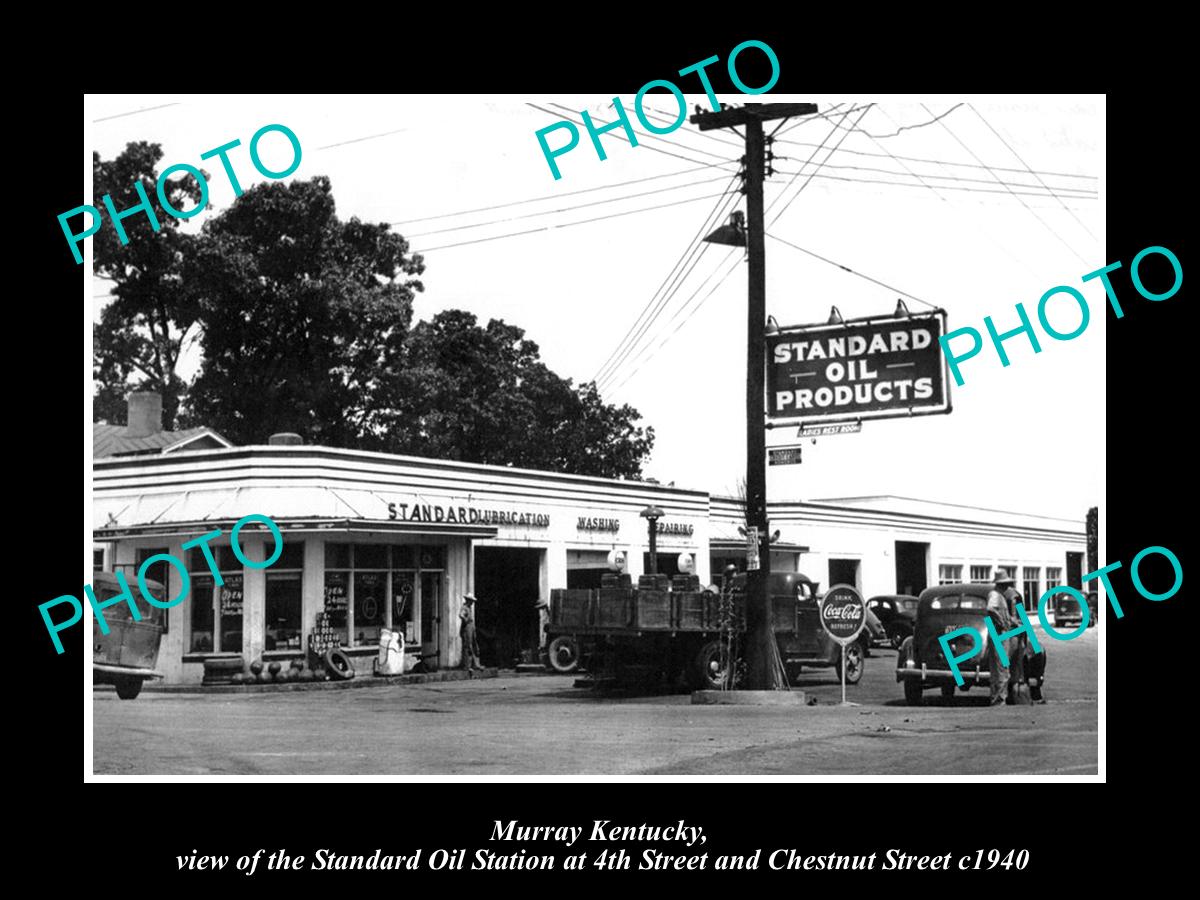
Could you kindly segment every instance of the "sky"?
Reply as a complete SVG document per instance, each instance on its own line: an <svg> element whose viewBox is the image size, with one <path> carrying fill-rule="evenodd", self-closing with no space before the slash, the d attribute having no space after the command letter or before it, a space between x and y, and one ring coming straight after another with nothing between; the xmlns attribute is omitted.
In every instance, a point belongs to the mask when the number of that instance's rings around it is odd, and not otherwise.
<svg viewBox="0 0 1200 900"><path fill-rule="evenodd" d="M547 94L536 96L331 95L301 96L88 95L85 102L85 150L111 159L131 140L161 143L163 166L184 162L209 170L211 210L184 223L192 229L234 202L233 191L215 159L201 163L201 153L239 138L231 158L243 187L265 180L252 166L245 146L261 126L281 122L297 134L304 154L293 178L330 177L339 217L392 223L426 259L425 289L414 301L416 319L456 307L523 327L552 370L579 383L598 376L605 401L633 405L657 435L644 475L679 486L733 495L745 470L746 266L730 248L705 244L698 258L685 255L734 180L742 140L728 131L700 132L690 122L662 138L651 137L632 115L633 96L621 96L638 136L638 146L604 135L607 159L600 161L581 125L579 146L556 159L563 177L554 180L534 132L586 109L598 121L610 121L612 96ZM951 386L953 412L944 415L865 422L860 433L803 440L803 464L768 469L770 500L892 494L1081 520L1103 498L1106 303L1101 285L1080 278L1111 261L1104 257L1105 104L1103 96L765 95L756 100L815 102L823 115L784 123L776 134L774 173L765 184L767 311L783 326L826 321L834 305L845 318L891 313L902 290L910 310L946 309L949 329L971 326L983 333L985 315L1002 331L1017 326L1017 302L1035 322L1040 297L1055 285L1073 286L1088 299L1092 315L1087 331L1072 341L1054 341L1039 330L1042 352L1035 354L1024 336L1005 342L1012 363L1004 368L990 346L963 366L964 386ZM291 161L287 141L273 133L261 145L263 163L278 171ZM1058 300L1049 309L1050 323L1065 333L1080 321L1074 305ZM96 321L105 302L106 282L92 279L90 319ZM655 91L647 107L674 116L674 98ZM771 431L769 445L796 444L795 428ZM793 248L789 242L887 286L881 286ZM640 339L609 364L630 329ZM200 361L193 350L180 373L188 377ZM719 100L740 105L746 96L726 93ZM688 113L705 97L687 94ZM682 278L666 280L683 258Z"/></svg>

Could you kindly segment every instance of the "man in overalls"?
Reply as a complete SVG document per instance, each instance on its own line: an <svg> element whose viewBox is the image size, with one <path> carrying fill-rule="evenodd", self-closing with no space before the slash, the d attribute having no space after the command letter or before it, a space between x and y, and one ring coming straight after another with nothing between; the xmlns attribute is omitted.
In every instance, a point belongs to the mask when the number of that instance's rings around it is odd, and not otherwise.
<svg viewBox="0 0 1200 900"><path fill-rule="evenodd" d="M993 648L989 659L990 679L990 705L995 706L1005 704L1011 675L1010 666L1017 665L1017 655L1020 651L1019 639L1010 638L1003 642L1004 650L1008 657L1009 665L1003 665L997 648ZM1005 584L1011 585L1012 581L1002 573L997 576L994 587L987 595L987 607L988 613L998 634L1011 630L1014 624L1009 605L1004 593Z"/></svg>
<svg viewBox="0 0 1200 900"><path fill-rule="evenodd" d="M1021 693L1021 686L1025 681L1025 659L1028 653L1027 637L1023 634L1005 643L1010 657L1010 677L1008 687L1007 704L1012 705L1026 702ZM1001 572L996 578L996 589L1002 593L1006 602L1012 627L1017 627L1021 622L1016 612L1016 604L1023 604L1023 598L1015 588L1015 578Z"/></svg>

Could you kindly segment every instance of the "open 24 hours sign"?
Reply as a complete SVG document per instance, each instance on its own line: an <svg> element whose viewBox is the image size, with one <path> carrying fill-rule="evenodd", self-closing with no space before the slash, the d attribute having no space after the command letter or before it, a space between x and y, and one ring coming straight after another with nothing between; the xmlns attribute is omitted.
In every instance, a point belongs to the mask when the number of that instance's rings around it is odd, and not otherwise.
<svg viewBox="0 0 1200 900"><path fill-rule="evenodd" d="M945 313L939 310L933 313L854 319L839 323L784 328L766 338L768 419L827 420L881 418L950 412L951 408L945 358L938 341L945 332Z"/></svg>

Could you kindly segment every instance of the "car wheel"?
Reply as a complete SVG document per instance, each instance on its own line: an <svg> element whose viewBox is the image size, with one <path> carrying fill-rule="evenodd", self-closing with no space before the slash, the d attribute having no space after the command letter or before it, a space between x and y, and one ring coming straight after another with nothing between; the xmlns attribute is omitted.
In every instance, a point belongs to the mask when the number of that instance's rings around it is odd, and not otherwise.
<svg viewBox="0 0 1200 900"><path fill-rule="evenodd" d="M727 689L736 686L737 677L736 670L730 673L730 663L726 649L720 641L711 641L703 646L694 659L692 669L692 681L699 689L710 690Z"/></svg>
<svg viewBox="0 0 1200 900"><path fill-rule="evenodd" d="M561 635L554 638L550 643L548 649L548 659L550 668L560 674L569 674L574 672L579 668L580 656L578 644L574 638L566 635Z"/></svg>
<svg viewBox="0 0 1200 900"><path fill-rule="evenodd" d="M955 685L951 684L944 684L940 686L941 694L944 699L952 699L955 694Z"/></svg>
<svg viewBox="0 0 1200 900"><path fill-rule="evenodd" d="M921 706L923 703L923 691L920 682L915 679L906 679L903 684L906 703L911 706Z"/></svg>
<svg viewBox="0 0 1200 900"><path fill-rule="evenodd" d="M865 667L865 661L861 646L858 641L845 647L845 661L846 667L845 678L846 684L856 684L861 680ZM840 654L834 666L840 680L841 677L841 659Z"/></svg>
<svg viewBox="0 0 1200 900"><path fill-rule="evenodd" d="M130 677L117 677L114 682L117 695L121 700L131 700L136 698L139 694L142 688L143 682L142 678Z"/></svg>

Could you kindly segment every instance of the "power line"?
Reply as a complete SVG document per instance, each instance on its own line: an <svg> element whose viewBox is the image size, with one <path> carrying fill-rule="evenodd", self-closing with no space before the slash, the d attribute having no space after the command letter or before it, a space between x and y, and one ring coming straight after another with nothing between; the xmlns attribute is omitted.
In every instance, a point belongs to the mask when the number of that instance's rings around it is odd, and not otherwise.
<svg viewBox="0 0 1200 900"><path fill-rule="evenodd" d="M640 144L650 150L690 162L694 164L702 163L704 160L699 160L666 150L651 144ZM560 119L564 118L560 114L527 101L525 104L531 107L549 115L555 116ZM611 132L615 136L629 143L629 139L619 132ZM728 160L723 164L736 164L738 160ZM571 119L572 124L582 124L582 120L578 123Z"/></svg>
<svg viewBox="0 0 1200 900"><path fill-rule="evenodd" d="M357 138L322 146L315 148L316 150L327 149L375 139L400 133L409 130L408 128L402 128L391 131Z"/></svg>
<svg viewBox="0 0 1200 900"><path fill-rule="evenodd" d="M736 201L736 196L731 195L713 210L689 243L676 266L659 287L657 303L650 309L654 296L648 303L642 314L648 313L638 328L631 328L610 360L606 361L607 371L593 379L598 384L611 382L633 353L641 354L638 345L654 325L699 263L711 245L698 239L716 223Z"/></svg>
<svg viewBox="0 0 1200 900"><path fill-rule="evenodd" d="M832 128L810 154L808 159L801 164L801 170L810 163L816 155L825 145L835 132L836 128ZM798 172L793 174L791 179L765 209L764 214L770 210L788 190L794 182L800 173ZM843 121L850 111L847 111L842 114ZM768 151L772 146L768 144Z"/></svg>
<svg viewBox="0 0 1200 900"><path fill-rule="evenodd" d="M692 300L697 296L703 287L712 277L718 269L714 269L710 275L680 307L670 321L668 321L666 327L670 327L671 323L678 319L687 309ZM772 221L772 224L782 215L791 204L807 186L811 181L811 175L800 187L787 202L784 207L776 216ZM646 361L656 353L679 331L683 324L682 322L673 330L667 336L650 355ZM730 269L721 280L696 306L692 312L698 311L703 304L728 276L733 271ZM768 210L777 203L795 180L795 175L785 188L775 199L768 208ZM856 127L870 109L870 104L865 107L861 107L862 111L855 123ZM622 385L626 382L644 365L644 361L634 369L634 371L620 384ZM854 109L844 111L842 118L839 122L844 121ZM822 144L822 145L833 136L835 129L831 129ZM808 157L810 158L805 163L806 166L816 155L820 148ZM849 135L849 130L839 139L839 145ZM819 163L813 171L813 175L818 171L823 163ZM720 269L720 263L717 268ZM645 350L641 352L644 354Z"/></svg>
<svg viewBox="0 0 1200 900"><path fill-rule="evenodd" d="M641 312L591 380L597 383L603 379L607 380L626 357L641 336L659 314L662 307L673 295L671 291L680 274L686 279L709 245L700 242L700 238L711 225L720 218L737 197L728 191L739 176L735 174L726 189L727 199L718 202L705 218L659 286L646 303ZM647 322L638 330L644 318ZM657 297L658 305L652 310Z"/></svg>
<svg viewBox="0 0 1200 900"><path fill-rule="evenodd" d="M990 166L976 164L918 157L905 156L891 153L876 153L846 148L842 148L837 152L849 154L880 158L890 158L900 161L918 162L938 165L982 169L991 169L997 171L1020 173L1033 170L995 166ZM1034 173L1049 176L1093 180L1098 180L1096 176L1062 172L1042 171ZM808 147L818 146L811 143L776 138L776 142L795 146Z"/></svg>
<svg viewBox="0 0 1200 900"><path fill-rule="evenodd" d="M869 137L877 139L895 137L905 131L923 128L938 122L965 104L961 102L956 104L941 114L936 116L922 104L922 108L933 117L927 121L910 125L898 126L896 131L888 134L874 134L858 128L857 123L848 130L857 130ZM828 114L814 114L823 117ZM867 104L867 108L877 104ZM852 111L862 107L855 107ZM837 127L844 127L839 124Z"/></svg>
<svg viewBox="0 0 1200 900"><path fill-rule="evenodd" d="M614 393L619 390L635 376L682 328L691 318L690 316L681 321L650 354L640 361L632 371L619 383L613 387L610 393ZM718 281L691 311L692 315L698 312L705 303L738 267L740 260L735 260L733 265L729 267ZM667 325L669 327L682 313L690 302L713 276L738 248L732 248L725 258L701 284L689 299Z"/></svg>
<svg viewBox="0 0 1200 900"><path fill-rule="evenodd" d="M1047 223L1019 196L1009 188L1009 191L1037 220L1085 265L1089 262L1080 254ZM945 122L939 120L939 124L979 163L986 166L983 162L949 127ZM1001 179L993 171L993 175L997 181L1003 183ZM922 103L922 108L928 110Z"/></svg>
<svg viewBox="0 0 1200 900"><path fill-rule="evenodd" d="M906 172L899 172L892 169L865 166L833 164L826 162L822 169L829 169L873 172L901 177L918 177L910 171ZM922 173L923 178L969 182L983 184L995 184L995 179L973 178L964 176L946 175L936 175L928 173ZM1096 191L1083 188L1059 188L1060 191L1070 191L1069 197L1078 198L1083 195L1090 199L1098 196ZM1004 182L1014 187L1031 188L1036 188L1039 186L1022 182ZM1055 196L1053 189L1046 187L1048 194L1037 192L1035 196ZM791 159L790 157L776 156L775 159Z"/></svg>
<svg viewBox="0 0 1200 900"><path fill-rule="evenodd" d="M741 151L744 147L741 143L727 139L712 132L693 131L688 131L686 133L696 137L705 138L731 148ZM647 117L665 123L674 124L670 115L654 108L643 106L643 111Z"/></svg>
<svg viewBox="0 0 1200 900"><path fill-rule="evenodd" d="M918 184L902 181L889 181L877 179L850 177L821 173L814 173L812 177L855 183L875 184L913 188L934 188L925 183ZM991 189L979 187L970 187L950 185L938 185L934 190L953 190L976 193L1002 194L1009 193L1037 197L1050 198L1056 195L1036 191L1030 192ZM1071 199L1090 201L1098 198L1092 196L1072 195ZM801 174L778 170L776 174ZM903 173L892 173L899 176Z"/></svg>
<svg viewBox="0 0 1200 900"><path fill-rule="evenodd" d="M969 107L992 132L1029 172L1050 192L1085 231L1095 240L1095 236L1091 231L1075 214L1073 210L1065 204L1061 197L1052 190L1034 171L1016 151L978 110L972 104L968 104Z"/></svg>
<svg viewBox="0 0 1200 900"><path fill-rule="evenodd" d="M621 196L608 198L570 206L496 219L478 223L454 226L405 236L410 238L470 229L570 211L605 204L625 201L645 196L726 180L724 175L714 178L708 179Z"/></svg>
<svg viewBox="0 0 1200 900"><path fill-rule="evenodd" d="M765 227L772 225L777 222L803 190L805 189L812 179L819 171L823 164L849 135L853 129L846 131L839 139L837 144L826 154L825 160L819 163L806 180L791 198L787 202L784 206ZM853 128L857 128L863 119L869 112L873 105L869 103L861 112L855 122ZM835 123L835 129L839 127L852 110L847 110L842 119L839 123ZM771 204L772 207L783 195L782 191ZM809 160L804 165L808 164L819 150L810 155ZM800 174L799 170L793 178L793 180ZM783 191L786 192L787 186ZM833 134L831 130L830 136Z"/></svg>
<svg viewBox="0 0 1200 900"><path fill-rule="evenodd" d="M684 144L661 135L651 133L642 136L645 138L654 139L690 152L698 153L719 159L726 159L726 157L717 153ZM551 102L550 105L555 106L567 113L574 113L571 109L561 104ZM601 120L600 125L609 125L614 123ZM642 145L640 142L638 146Z"/></svg>
<svg viewBox="0 0 1200 900"><path fill-rule="evenodd" d="M767 231L766 236L855 276L921 303L935 310L941 308L912 294L890 285L872 277L856 271L847 266L809 250Z"/></svg>
<svg viewBox="0 0 1200 900"><path fill-rule="evenodd" d="M781 130L777 128L771 135L778 133L780 137L772 139L778 140L782 140L782 135L786 134L810 122L820 119L827 120L831 120L834 113L838 112L843 103L838 103L821 113L817 113L801 117L799 121ZM853 112L858 107L854 107L849 110L841 112Z"/></svg>
<svg viewBox="0 0 1200 900"><path fill-rule="evenodd" d="M178 101L156 106L148 107L103 117L91 120L96 123L138 114L146 112L165 108L181 104Z"/></svg>
<svg viewBox="0 0 1200 900"><path fill-rule="evenodd" d="M394 226L454 217L479 212L488 211L599 191L688 174L722 165L721 163L705 163L692 168L605 185L514 201L482 207L435 215L402 220L389 223Z"/></svg>
<svg viewBox="0 0 1200 900"><path fill-rule="evenodd" d="M722 192L721 194L707 195L631 210L565 223L548 225L538 228L475 239L427 248L416 249L412 252L423 254L439 250L485 242L575 226L638 213L656 210L724 196Z"/></svg>

